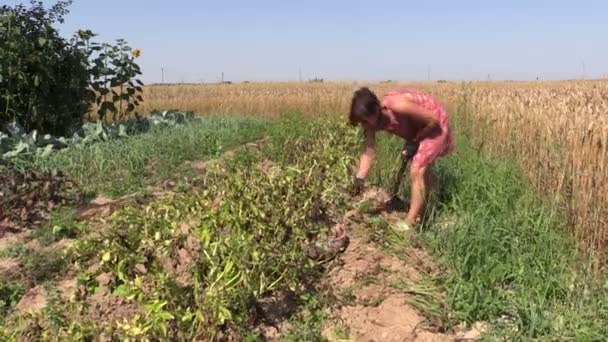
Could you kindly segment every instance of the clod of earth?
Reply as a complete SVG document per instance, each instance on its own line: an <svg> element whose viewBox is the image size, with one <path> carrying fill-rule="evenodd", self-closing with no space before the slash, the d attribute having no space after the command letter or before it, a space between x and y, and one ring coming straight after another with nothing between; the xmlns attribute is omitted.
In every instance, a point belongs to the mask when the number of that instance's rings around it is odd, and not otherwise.
<svg viewBox="0 0 608 342"><path fill-rule="evenodd" d="M30 311L34 313L38 313L42 311L46 307L47 303L47 293L43 286L39 285L35 287L28 290L23 296L18 303L15 308L19 312L26 312Z"/></svg>
<svg viewBox="0 0 608 342"><path fill-rule="evenodd" d="M0 258L0 280L7 279L14 279L19 273L21 264L18 258Z"/></svg>

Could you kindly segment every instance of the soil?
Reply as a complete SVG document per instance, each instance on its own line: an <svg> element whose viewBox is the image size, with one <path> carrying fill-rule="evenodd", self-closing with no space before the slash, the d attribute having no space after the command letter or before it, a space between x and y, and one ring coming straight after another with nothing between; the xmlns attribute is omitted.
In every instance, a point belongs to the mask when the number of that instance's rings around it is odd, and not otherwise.
<svg viewBox="0 0 608 342"><path fill-rule="evenodd" d="M412 244L405 250L406 258L403 259L385 252L365 238L366 227L352 225L349 234L351 245L341 257L342 266L335 268L328 273L328 282L333 292L346 292L351 300L346 300L344 305L336 308L333 314L337 319L326 321L323 336L331 341L338 338L333 334L338 324L342 327L346 327L351 339L357 341L456 341L465 338L473 340L479 337L483 325L479 324L469 331L450 333L443 333L426 327L432 326L420 311L409 304L411 299L408 294L391 286L395 281L404 280L415 283L423 279L425 274L430 274L437 270L430 256L422 249ZM381 190L371 189L362 196L364 200L385 201L390 197ZM402 217L404 213L383 213L384 219L389 222ZM410 236L416 232L409 231Z"/></svg>
<svg viewBox="0 0 608 342"><path fill-rule="evenodd" d="M192 271L194 268L196 262L193 255L187 250L181 247L177 252L177 256L175 264L175 280L178 285L182 287L187 287L191 283L192 277Z"/></svg>
<svg viewBox="0 0 608 342"><path fill-rule="evenodd" d="M281 332L287 330L291 327L285 319L297 311L298 307L298 300L294 293L289 291L280 291L272 296L259 300L256 304L257 317L260 321L257 325L257 332L263 335L268 340L273 341L279 339Z"/></svg>
<svg viewBox="0 0 608 342"><path fill-rule="evenodd" d="M99 292L86 297L86 301L88 305L86 316L91 318L98 322L107 322L124 319L123 318L129 319L139 312L139 308L136 303L125 298L115 296L109 293L107 286L111 279L111 275L107 272L97 277L101 288ZM41 312L47 305L47 293L40 284L28 290L15 307L16 311L22 313L30 311L36 313ZM58 290L64 300L69 301L80 293L76 278L72 276L58 281L55 284Z"/></svg>
<svg viewBox="0 0 608 342"><path fill-rule="evenodd" d="M13 167L0 166L0 238L9 233L16 233L20 231L31 230L43 224L48 218L51 211L61 205L70 204L76 200L77 187L74 183L59 172L42 172L30 170L23 171Z"/></svg>
<svg viewBox="0 0 608 342"><path fill-rule="evenodd" d="M70 277L72 278L67 278L62 280L57 283L57 288L61 294L61 295L64 299L69 300L75 295L76 295L78 289L77 286L77 279L74 277Z"/></svg>

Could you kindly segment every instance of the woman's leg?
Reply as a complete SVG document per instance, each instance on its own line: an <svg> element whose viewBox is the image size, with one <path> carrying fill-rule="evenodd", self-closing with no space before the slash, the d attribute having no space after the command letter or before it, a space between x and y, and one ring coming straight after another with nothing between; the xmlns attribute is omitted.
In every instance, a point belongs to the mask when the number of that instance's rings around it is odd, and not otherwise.
<svg viewBox="0 0 608 342"><path fill-rule="evenodd" d="M411 185L411 201L409 211L406 217L406 220L409 224L414 225L421 214L428 196L429 185L428 166L419 167L413 164L410 171Z"/></svg>

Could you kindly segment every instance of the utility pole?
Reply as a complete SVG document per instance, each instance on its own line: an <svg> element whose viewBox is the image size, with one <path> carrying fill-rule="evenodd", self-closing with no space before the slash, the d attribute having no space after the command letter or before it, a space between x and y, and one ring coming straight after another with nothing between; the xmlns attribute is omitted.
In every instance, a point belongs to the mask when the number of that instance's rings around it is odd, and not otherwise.
<svg viewBox="0 0 608 342"><path fill-rule="evenodd" d="M300 67L299 70L299 82L302 82L302 72Z"/></svg>
<svg viewBox="0 0 608 342"><path fill-rule="evenodd" d="M164 68L161 68L161 84L164 84Z"/></svg>
<svg viewBox="0 0 608 342"><path fill-rule="evenodd" d="M585 79L586 75L586 69L584 59L582 62L582 79Z"/></svg>
<svg viewBox="0 0 608 342"><path fill-rule="evenodd" d="M431 67L429 64L427 67L427 80L430 81Z"/></svg>
<svg viewBox="0 0 608 342"><path fill-rule="evenodd" d="M222 72L221 75L221 83L224 83L224 72Z"/></svg>

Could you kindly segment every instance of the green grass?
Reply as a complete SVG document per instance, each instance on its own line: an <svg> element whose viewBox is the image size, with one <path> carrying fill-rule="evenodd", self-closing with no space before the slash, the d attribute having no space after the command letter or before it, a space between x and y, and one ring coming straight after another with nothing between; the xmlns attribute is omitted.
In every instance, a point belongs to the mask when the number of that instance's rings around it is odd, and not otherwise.
<svg viewBox="0 0 608 342"><path fill-rule="evenodd" d="M58 151L47 158L34 161L33 167L43 169L57 169L62 171L81 185L84 191L108 194L112 196L118 196L145 189L148 184L171 177L179 169L185 172L186 168L183 164L186 160L194 161L215 158L224 151L242 143L258 139L266 135L272 122L261 118L205 117L202 123L186 126L172 128L154 129L148 132L128 138L82 146L78 145Z"/></svg>
<svg viewBox="0 0 608 342"><path fill-rule="evenodd" d="M28 247L24 244L21 242L17 242L8 246L1 250L0 251L0 258L20 258L29 255L30 251Z"/></svg>
<svg viewBox="0 0 608 342"><path fill-rule="evenodd" d="M561 215L531 192L520 171L509 161L493 160L479 154L461 139L457 155L442 164L438 171L444 187L441 206L434 219L449 216L459 219L444 230L433 229L432 218L426 232L426 239L436 255L449 271L445 278L452 304L458 319L473 322L479 320L492 320L504 315L517 330L513 337L519 339L539 338L544 337L585 340L603 339L607 336L608 292L600 286L599 280L589 277L588 260L578 252ZM589 319L587 312L595 312L594 319Z"/></svg>

